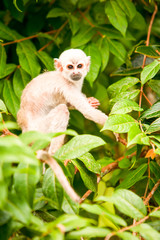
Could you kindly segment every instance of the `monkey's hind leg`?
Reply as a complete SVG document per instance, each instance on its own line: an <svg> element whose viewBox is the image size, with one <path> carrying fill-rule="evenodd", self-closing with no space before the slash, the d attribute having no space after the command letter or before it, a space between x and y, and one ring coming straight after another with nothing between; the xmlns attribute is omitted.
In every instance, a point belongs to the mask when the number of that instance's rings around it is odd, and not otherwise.
<svg viewBox="0 0 160 240"><path fill-rule="evenodd" d="M46 119L46 123L48 127L47 133L48 132L63 132L67 129L69 118L69 112L67 106L64 104L60 104L52 110L50 112L47 116ZM50 155L54 155L55 152L63 145L65 136L64 134L62 135L61 135L52 139L48 152Z"/></svg>

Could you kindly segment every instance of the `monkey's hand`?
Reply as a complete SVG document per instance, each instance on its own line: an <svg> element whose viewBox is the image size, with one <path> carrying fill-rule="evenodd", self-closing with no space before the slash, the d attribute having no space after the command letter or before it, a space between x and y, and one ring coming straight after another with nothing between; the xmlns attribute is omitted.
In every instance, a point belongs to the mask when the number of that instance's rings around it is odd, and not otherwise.
<svg viewBox="0 0 160 240"><path fill-rule="evenodd" d="M88 102L92 107L97 108L98 108L98 107L100 104L99 100L97 100L97 99L93 97L89 97L88 99L87 97Z"/></svg>

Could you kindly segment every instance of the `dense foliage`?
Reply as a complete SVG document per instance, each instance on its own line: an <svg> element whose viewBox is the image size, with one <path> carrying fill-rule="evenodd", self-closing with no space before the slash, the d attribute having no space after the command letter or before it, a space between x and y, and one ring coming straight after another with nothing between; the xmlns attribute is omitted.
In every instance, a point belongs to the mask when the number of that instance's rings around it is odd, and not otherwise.
<svg viewBox="0 0 160 240"><path fill-rule="evenodd" d="M160 65L159 61L160 49L158 44L160 35L160 22L159 1L147 0L40 0L36 1L30 0L1 0L0 5L0 114L1 121L0 126L1 133L0 144L0 240L15 239L53 240L72 239L126 239L136 240L140 239L151 240L160 239L160 136L160 84L159 75ZM54 156L73 188L81 198L79 203L72 200L64 190L49 165L43 175L42 164L36 157L36 151L47 147L55 133L45 134L34 132L21 133L16 121L16 116L19 108L22 91L27 83L41 72L54 70L53 58L59 56L66 48L79 48L84 50L88 56L91 56L91 67L84 84L83 91L86 95L96 97L101 103L100 109L110 116L103 127L85 119L76 109L71 111L70 123L67 132L67 143L58 150ZM117 142L112 132L121 133ZM71 159L65 167L64 160ZM75 172L75 167L79 170Z"/></svg>

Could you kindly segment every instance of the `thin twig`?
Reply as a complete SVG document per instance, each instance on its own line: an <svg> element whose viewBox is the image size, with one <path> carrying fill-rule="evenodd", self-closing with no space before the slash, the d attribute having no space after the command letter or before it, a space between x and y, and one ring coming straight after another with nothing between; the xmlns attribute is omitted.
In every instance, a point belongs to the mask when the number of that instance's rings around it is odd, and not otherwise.
<svg viewBox="0 0 160 240"><path fill-rule="evenodd" d="M136 226L139 225L144 222L148 219L149 219L150 216L148 215L146 216L133 224L129 226L122 228L116 232L113 232L109 234L105 237L105 240L109 240L112 236L114 236L118 233L119 233L130 230L131 228ZM156 208L153 212L158 211L160 208L160 206Z"/></svg>
<svg viewBox="0 0 160 240"><path fill-rule="evenodd" d="M144 201L144 204L147 205L148 205L149 202L152 197L159 186L160 184L160 179L159 179L152 189L150 193L148 195Z"/></svg>

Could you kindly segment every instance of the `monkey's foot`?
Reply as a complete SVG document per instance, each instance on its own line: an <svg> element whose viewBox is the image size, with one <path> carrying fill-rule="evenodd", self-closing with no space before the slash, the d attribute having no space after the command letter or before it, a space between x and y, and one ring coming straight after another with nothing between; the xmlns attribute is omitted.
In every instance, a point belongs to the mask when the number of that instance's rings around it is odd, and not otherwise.
<svg viewBox="0 0 160 240"><path fill-rule="evenodd" d="M98 108L98 107L100 104L99 100L93 97L90 97L86 100L88 100L88 102L92 107L97 108Z"/></svg>

